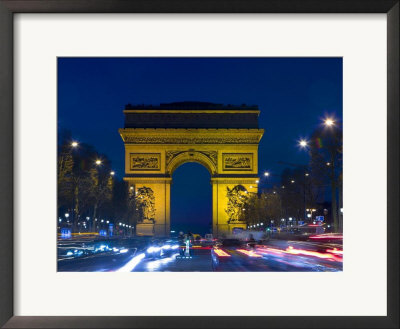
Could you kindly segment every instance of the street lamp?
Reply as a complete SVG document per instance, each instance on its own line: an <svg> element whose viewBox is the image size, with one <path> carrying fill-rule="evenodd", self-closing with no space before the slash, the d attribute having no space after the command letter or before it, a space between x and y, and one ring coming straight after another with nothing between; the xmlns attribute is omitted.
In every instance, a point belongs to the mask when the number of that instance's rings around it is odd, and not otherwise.
<svg viewBox="0 0 400 329"><path fill-rule="evenodd" d="M65 213L65 217L68 218L69 217L69 213Z"/></svg>
<svg viewBox="0 0 400 329"><path fill-rule="evenodd" d="M316 209L307 209L305 210L310 212L310 214L306 214L308 215L306 216L312 220L312 216L313 212L316 212Z"/></svg>
<svg viewBox="0 0 400 329"><path fill-rule="evenodd" d="M74 148L78 147L79 144L77 143L79 142L73 141L71 144L72 147Z"/></svg>
<svg viewBox="0 0 400 329"><path fill-rule="evenodd" d="M299 141L299 146L302 148L306 148L308 146L308 142L306 140L302 139Z"/></svg>
<svg viewBox="0 0 400 329"><path fill-rule="evenodd" d="M102 161L99 159L98 159L95 161L96 165L101 165Z"/></svg>
<svg viewBox="0 0 400 329"><path fill-rule="evenodd" d="M334 125L335 123L335 121L331 118L326 118L324 121L324 125L328 127L330 127Z"/></svg>
<svg viewBox="0 0 400 329"><path fill-rule="evenodd" d="M265 176L267 177L271 174L269 172L265 172L264 175Z"/></svg>
<svg viewBox="0 0 400 329"><path fill-rule="evenodd" d="M114 170L113 172L112 170L110 173L111 176L114 176L115 174Z"/></svg>

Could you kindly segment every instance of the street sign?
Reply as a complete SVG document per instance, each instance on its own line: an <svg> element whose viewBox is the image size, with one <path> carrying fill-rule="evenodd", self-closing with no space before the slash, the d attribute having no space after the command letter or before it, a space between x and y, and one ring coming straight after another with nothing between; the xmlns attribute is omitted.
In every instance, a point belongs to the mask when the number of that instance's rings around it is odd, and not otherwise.
<svg viewBox="0 0 400 329"><path fill-rule="evenodd" d="M316 216L316 220L319 221L324 221L324 216Z"/></svg>

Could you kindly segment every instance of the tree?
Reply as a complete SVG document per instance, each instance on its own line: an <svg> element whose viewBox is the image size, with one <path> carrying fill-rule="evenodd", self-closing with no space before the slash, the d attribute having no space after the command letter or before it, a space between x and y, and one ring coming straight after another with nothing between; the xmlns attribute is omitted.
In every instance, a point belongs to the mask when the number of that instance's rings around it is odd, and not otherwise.
<svg viewBox="0 0 400 329"><path fill-rule="evenodd" d="M303 218L304 214L304 210L307 202L308 197L306 193L306 178L305 174L306 170L300 167L297 167L293 169L287 168L283 170L281 176L281 180L282 188L280 189L280 193L283 211L282 215L285 217L293 217L297 219Z"/></svg>
<svg viewBox="0 0 400 329"><path fill-rule="evenodd" d="M109 174L105 176L104 171L94 167L89 170L90 176L89 174L90 179L89 179L87 187L89 192L89 197L91 201L93 207L92 224L92 228L94 232L96 229L97 212L99 208L106 202L111 200L112 196L113 184L113 177Z"/></svg>
<svg viewBox="0 0 400 329"><path fill-rule="evenodd" d="M338 194L341 195L341 191L337 190L342 188L342 171L343 137L342 129L337 122L316 130L312 135L310 147L310 164L314 177L318 178L322 182L326 182L330 185L331 193L331 197L333 226L335 231L339 230L338 217L339 219L337 202Z"/></svg>
<svg viewBox="0 0 400 329"><path fill-rule="evenodd" d="M266 212L265 218L269 221L274 220L278 220L281 218L282 210L281 198L279 194L274 191L272 191L269 193L266 192L261 195L261 198L265 200L265 204Z"/></svg>
<svg viewBox="0 0 400 329"><path fill-rule="evenodd" d="M73 197L72 189L73 183L73 169L74 163L70 147L65 144L63 144L58 154L57 163L57 178L58 200L58 210L64 207L69 208L72 203Z"/></svg>
<svg viewBox="0 0 400 329"><path fill-rule="evenodd" d="M58 208L59 214L66 210L71 213L71 219L73 223L73 231L77 231L77 224L82 213L93 213L93 228L95 228L95 219L99 208L106 202L111 200L112 194L113 179L110 173L110 162L106 156L97 154L93 146L83 143L73 146L69 134L65 134L66 137L60 141L57 163L58 187ZM96 159L102 158L101 164L96 164Z"/></svg>

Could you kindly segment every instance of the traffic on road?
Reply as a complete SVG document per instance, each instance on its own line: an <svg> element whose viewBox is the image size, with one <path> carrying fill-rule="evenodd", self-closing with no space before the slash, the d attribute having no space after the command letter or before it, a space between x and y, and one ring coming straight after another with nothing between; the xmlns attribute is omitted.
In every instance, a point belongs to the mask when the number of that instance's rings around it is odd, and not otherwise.
<svg viewBox="0 0 400 329"><path fill-rule="evenodd" d="M263 272L293 272L300 271L324 272L343 271L343 248L342 235L333 233L311 234L306 237L297 238L294 234L290 240L277 237L260 237L250 232L246 233L222 238L214 238L209 234L204 237L193 233L182 234L176 238L129 237L122 239L116 239L86 236L82 237L72 237L68 239L58 239L58 271L69 272L83 271L88 272L190 272L194 271L205 272L242 272L246 271Z"/></svg>

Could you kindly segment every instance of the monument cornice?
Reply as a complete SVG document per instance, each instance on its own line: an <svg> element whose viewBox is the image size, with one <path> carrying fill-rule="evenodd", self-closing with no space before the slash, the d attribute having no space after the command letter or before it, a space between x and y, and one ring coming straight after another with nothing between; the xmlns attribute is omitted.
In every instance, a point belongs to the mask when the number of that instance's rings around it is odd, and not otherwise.
<svg viewBox="0 0 400 329"><path fill-rule="evenodd" d="M146 184L144 183L150 184L154 184L158 183L165 184L163 183L170 184L172 180L172 178L170 177L164 177L166 178L158 177L140 177L126 176L128 177L124 177L123 180L129 182L133 183L137 183Z"/></svg>
<svg viewBox="0 0 400 329"><path fill-rule="evenodd" d="M239 177L233 178L216 178L212 177L211 180L211 184L253 184L256 188L258 185L259 184L255 181L258 181L258 179L244 178Z"/></svg>
<svg viewBox="0 0 400 329"><path fill-rule="evenodd" d="M188 128L123 128L118 130L125 143L140 144L222 144L258 144L260 141L264 133L264 129L224 129Z"/></svg>
<svg viewBox="0 0 400 329"><path fill-rule="evenodd" d="M221 114L226 113L230 114L239 113L249 113L260 114L260 110L250 110L246 109L240 110L242 109L232 110L183 110L175 109L177 110L171 109L143 109L139 110L134 109L130 110L124 110L123 112L124 114L131 113L184 113L182 114L191 113L198 113L196 114L205 113L216 113Z"/></svg>

